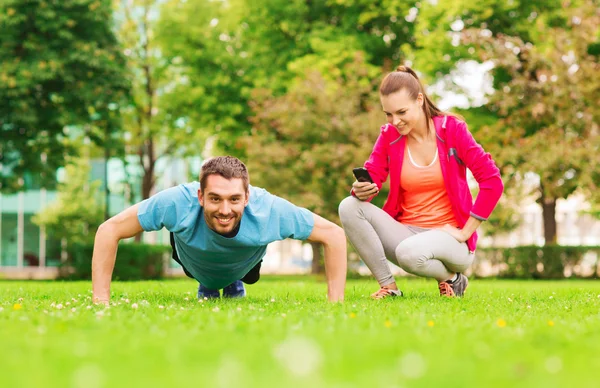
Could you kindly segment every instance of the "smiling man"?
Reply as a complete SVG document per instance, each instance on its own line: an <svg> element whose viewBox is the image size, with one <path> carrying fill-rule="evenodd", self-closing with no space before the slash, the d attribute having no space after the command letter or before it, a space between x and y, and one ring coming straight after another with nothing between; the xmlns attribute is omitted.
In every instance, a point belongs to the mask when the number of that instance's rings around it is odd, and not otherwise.
<svg viewBox="0 0 600 388"><path fill-rule="evenodd" d="M346 273L346 239L343 229L306 209L297 206L260 188L250 186L247 167L237 158L226 156L210 159L201 168L200 181L184 184L165 190L125 210L102 224L96 235L92 263L92 274L94 302L107 304L110 296L110 286L119 240L133 236L143 231L153 231L165 228L171 232L171 243L173 247L173 258L182 265L186 274L200 282L199 296L224 288L224 294L228 287L233 296L244 290L240 281L251 284L259 280L260 266L269 243L289 238L319 242L325 246L325 260L328 288L328 300L333 301L343 301Z"/></svg>

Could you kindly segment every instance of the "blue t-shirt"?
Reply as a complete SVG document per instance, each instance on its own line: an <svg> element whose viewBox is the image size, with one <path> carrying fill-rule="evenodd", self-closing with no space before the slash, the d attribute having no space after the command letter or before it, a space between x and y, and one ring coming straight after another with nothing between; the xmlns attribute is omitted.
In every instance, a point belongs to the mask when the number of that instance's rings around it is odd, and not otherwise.
<svg viewBox="0 0 600 388"><path fill-rule="evenodd" d="M211 289L220 289L243 277L262 260L266 252L267 245L272 242L288 238L306 240L311 233L314 225L314 215L308 210L297 206L260 188L250 186L249 202L242 215L240 228L236 236L230 238L222 236L208 227L205 221L203 209L199 202L197 193L200 186L199 182L192 182L167 189L141 202L138 209L138 220L145 231L159 230L164 227L174 234L175 245L180 261L196 280Z"/></svg>

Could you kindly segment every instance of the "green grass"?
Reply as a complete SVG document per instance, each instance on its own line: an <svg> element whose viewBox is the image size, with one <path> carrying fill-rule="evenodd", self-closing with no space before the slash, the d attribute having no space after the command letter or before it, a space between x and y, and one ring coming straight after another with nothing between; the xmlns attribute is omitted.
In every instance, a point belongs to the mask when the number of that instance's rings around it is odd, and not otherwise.
<svg viewBox="0 0 600 388"><path fill-rule="evenodd" d="M406 297L373 302L367 296L377 288L374 280L349 280L344 304L330 304L325 301L325 283L306 278L265 278L248 289L248 297L243 300L195 301L196 282L186 280L113 283L113 306L109 309L90 305L90 282L0 282L0 387L170 387L177 386L238 387L433 387L516 387L596 387L600 368L600 281L545 282L473 280L465 299L444 299L439 297L434 282L417 279L403 279L399 283Z"/></svg>

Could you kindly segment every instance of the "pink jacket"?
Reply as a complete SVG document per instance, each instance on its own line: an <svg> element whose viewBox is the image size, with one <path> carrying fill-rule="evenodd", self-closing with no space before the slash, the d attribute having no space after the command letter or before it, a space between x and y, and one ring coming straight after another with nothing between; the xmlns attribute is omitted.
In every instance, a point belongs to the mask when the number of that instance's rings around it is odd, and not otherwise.
<svg viewBox="0 0 600 388"><path fill-rule="evenodd" d="M452 116L435 116L433 120L435 125L439 158L443 177L454 214L459 225L463 227L470 216L483 221L487 220L500 198L504 189L499 170L492 159L474 139L468 130L466 123ZM389 123L381 127L381 132L374 146L372 153L364 165L379 188L390 175L390 193L382 209L396 220L401 212L399 204L402 196L400 180L406 137L400 135L395 127ZM469 188L466 177L466 168L470 169L479 185L480 190L474 203ZM475 251L477 239L476 231L467 242L470 251Z"/></svg>

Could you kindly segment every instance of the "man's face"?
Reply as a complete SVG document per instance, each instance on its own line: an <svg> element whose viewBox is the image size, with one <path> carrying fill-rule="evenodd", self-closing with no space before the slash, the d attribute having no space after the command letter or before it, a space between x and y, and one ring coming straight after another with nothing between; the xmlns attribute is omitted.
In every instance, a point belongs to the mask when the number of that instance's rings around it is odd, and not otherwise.
<svg viewBox="0 0 600 388"><path fill-rule="evenodd" d="M245 191L242 179L236 178L229 180L219 175L209 175L206 180L206 187L201 188L198 192L198 196L200 204L204 209L204 214L205 220L210 229L219 234L226 236L232 233L237 227L240 224L244 209L248 203L249 193Z"/></svg>

